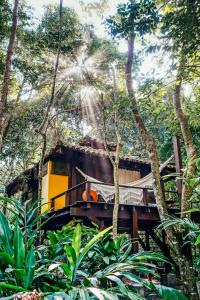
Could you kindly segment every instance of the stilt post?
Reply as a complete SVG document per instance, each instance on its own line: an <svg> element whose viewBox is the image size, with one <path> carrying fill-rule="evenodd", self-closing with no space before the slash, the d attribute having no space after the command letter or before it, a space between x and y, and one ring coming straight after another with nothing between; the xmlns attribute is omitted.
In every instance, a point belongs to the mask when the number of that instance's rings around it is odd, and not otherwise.
<svg viewBox="0 0 200 300"><path fill-rule="evenodd" d="M133 207L132 218L132 230L133 244L134 242L133 247L134 254L135 252L136 254L139 250L138 240L139 236L138 231L138 214L136 209L134 208Z"/></svg>

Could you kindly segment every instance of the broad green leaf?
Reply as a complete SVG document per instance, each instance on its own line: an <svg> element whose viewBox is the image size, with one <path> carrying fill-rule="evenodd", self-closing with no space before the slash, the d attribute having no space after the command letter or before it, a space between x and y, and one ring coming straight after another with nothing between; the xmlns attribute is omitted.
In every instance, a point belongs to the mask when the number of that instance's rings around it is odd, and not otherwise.
<svg viewBox="0 0 200 300"><path fill-rule="evenodd" d="M0 257L3 257L4 261L12 266L14 266L14 260L12 256L5 252L0 252Z"/></svg>
<svg viewBox="0 0 200 300"><path fill-rule="evenodd" d="M33 249L34 248L31 248L28 253L26 259L25 266L26 274L23 281L25 287L28 288L32 283L34 278L34 274L36 262L35 257L35 253Z"/></svg>
<svg viewBox="0 0 200 300"><path fill-rule="evenodd" d="M149 283L149 281L146 281L138 276L132 273L128 272L122 272L122 275L128 279L134 282L140 283L141 284L147 288L150 288L151 287Z"/></svg>
<svg viewBox="0 0 200 300"><path fill-rule="evenodd" d="M81 225L79 224L77 224L74 230L73 235L72 242L72 246L74 249L76 254L76 258L78 258L80 250L81 244Z"/></svg>
<svg viewBox="0 0 200 300"><path fill-rule="evenodd" d="M22 232L17 223L15 224L14 235L13 241L14 249L14 253L15 265L17 269L22 269L23 265L24 265L25 255L25 248L23 240Z"/></svg>
<svg viewBox="0 0 200 300"><path fill-rule="evenodd" d="M26 271L25 273L25 269L15 269L15 274L17 279L22 279L25 275Z"/></svg>
<svg viewBox="0 0 200 300"><path fill-rule="evenodd" d="M103 256L103 260L108 266L109 262L109 258L110 257L106 256L104 258Z"/></svg>
<svg viewBox="0 0 200 300"><path fill-rule="evenodd" d="M13 255L12 240L12 232L9 226L6 216L0 211L0 240L2 241L3 247L8 254Z"/></svg>
<svg viewBox="0 0 200 300"><path fill-rule="evenodd" d="M195 242L195 245L199 245L200 243L200 236L199 234Z"/></svg>
<svg viewBox="0 0 200 300"><path fill-rule="evenodd" d="M79 295L81 300L90 300L89 291L85 288L80 288L79 291Z"/></svg>
<svg viewBox="0 0 200 300"><path fill-rule="evenodd" d="M70 269L74 268L75 265L77 260L76 255L75 249L71 246L65 245L64 249L66 253L68 261L69 261Z"/></svg>
<svg viewBox="0 0 200 300"><path fill-rule="evenodd" d="M60 263L54 263L56 264L51 264L48 269L49 272L57 268L62 264Z"/></svg>
<svg viewBox="0 0 200 300"><path fill-rule="evenodd" d="M25 292L28 290L22 287L17 286L5 283L6 282L0 282L0 287L7 288L8 289L15 290L21 292Z"/></svg>
<svg viewBox="0 0 200 300"><path fill-rule="evenodd" d="M116 283L119 287L121 292L125 295L127 295L127 290L125 285L120 278L114 275L110 275L105 277L112 281Z"/></svg>
<svg viewBox="0 0 200 300"><path fill-rule="evenodd" d="M182 214L186 214L194 212L199 212L200 210L200 209L196 208L190 208L192 209L182 212Z"/></svg>
<svg viewBox="0 0 200 300"><path fill-rule="evenodd" d="M155 287L158 292L162 298L164 300L189 300L183 293L175 289L168 287L160 285L156 285Z"/></svg>
<svg viewBox="0 0 200 300"><path fill-rule="evenodd" d="M109 227L99 233L89 241L83 249L80 256L79 257L77 262L78 266L79 266L82 261L84 257L87 253L93 246L94 244L98 242L99 239L103 236L109 231L113 228L111 227L113 226Z"/></svg>
<svg viewBox="0 0 200 300"><path fill-rule="evenodd" d="M92 287L89 287L88 290L100 300L117 300L119 299L118 296L113 294L101 289Z"/></svg>
<svg viewBox="0 0 200 300"><path fill-rule="evenodd" d="M49 232L48 235L48 237L50 241L50 243L53 249L55 249L57 245L58 241L56 235L56 233L54 232Z"/></svg>
<svg viewBox="0 0 200 300"><path fill-rule="evenodd" d="M77 280L76 279L76 273L82 261L85 256L94 245L96 243L97 243L100 238L104 236L107 232L111 230L112 226L110 227L109 227L99 233L89 241L83 249L77 260L73 276L73 281Z"/></svg>
<svg viewBox="0 0 200 300"><path fill-rule="evenodd" d="M40 208L36 207L34 208L33 208L31 212L30 213L29 215L28 213L27 221L26 221L28 225L30 223L36 218L38 209Z"/></svg>
<svg viewBox="0 0 200 300"><path fill-rule="evenodd" d="M60 263L60 266L64 272L67 278L71 281L72 279L72 272L69 267L66 263L62 263L61 265Z"/></svg>

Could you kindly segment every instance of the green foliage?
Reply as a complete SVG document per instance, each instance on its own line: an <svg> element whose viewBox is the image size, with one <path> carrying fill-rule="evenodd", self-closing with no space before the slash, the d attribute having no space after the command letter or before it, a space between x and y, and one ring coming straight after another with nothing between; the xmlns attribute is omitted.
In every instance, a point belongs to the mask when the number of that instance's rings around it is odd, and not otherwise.
<svg viewBox="0 0 200 300"><path fill-rule="evenodd" d="M4 36L8 36L9 32L9 27L10 23L9 23L11 19L11 8L9 2L5 0L1 0L0 3L1 10L0 11L0 41L1 41L6 37Z"/></svg>
<svg viewBox="0 0 200 300"><path fill-rule="evenodd" d="M200 42L200 35L198 29L200 25L200 6L198 0L179 0L174 4L173 1L169 1L165 8L164 15L162 19L162 24L161 28L162 32L166 35L168 39L172 39L174 42L174 49L179 52L180 50L184 52L182 53L187 56L189 54L190 56L198 50L198 46Z"/></svg>
<svg viewBox="0 0 200 300"><path fill-rule="evenodd" d="M47 6L46 10L41 23L38 28L38 34L40 38L40 47L45 48L46 47L55 51L58 47L59 33L59 6ZM62 33L61 31L62 40L61 49L63 53L68 53L66 52L72 51L76 48L81 45L81 32L82 28L79 20L76 13L73 9L67 7L63 7L62 16L63 20L62 25Z"/></svg>
<svg viewBox="0 0 200 300"><path fill-rule="evenodd" d="M164 229L165 229L173 227L176 231L177 236L179 236L179 240L181 241L182 239L182 243L181 245L182 249L189 244L191 247L193 255L194 254L193 259L194 257L194 269L198 270L198 277L199 279L200 263L199 251L200 249L200 229L199 224L187 218L180 218L172 216L169 217L169 218L162 222L162 224L158 227ZM199 212L200 210L196 208L194 208L184 213L188 214L191 213Z"/></svg>
<svg viewBox="0 0 200 300"><path fill-rule="evenodd" d="M0 271L2 283L0 286L2 291L12 290L21 291L25 291L32 286L34 279L40 276L39 264L36 265L36 258L38 255L36 242L37 244L38 235L41 228L45 222L43 222L38 228L37 223L44 215L44 214L37 215L38 209L40 209L39 201L35 201L34 203L26 202L22 205L18 200L1 197L1 201L6 205L8 216L6 216L0 211Z"/></svg>
<svg viewBox="0 0 200 300"><path fill-rule="evenodd" d="M29 208L26 208L16 200L7 198L2 198L7 204L7 210L9 210L9 218L0 211L0 274L1 278L0 291L2 295L9 295L15 292L31 291L35 288L40 291L44 292L46 300L53 299L65 299L69 300L88 299L121 299L121 298L142 300L143 298L137 294L134 284L139 284L145 287L149 291L157 289L164 299L168 295L180 295L174 290L164 288L160 286L155 286L144 277L151 273L156 279L158 276L156 262L161 264L168 261L161 254L149 252L142 252L135 254L131 253L132 244L128 239L126 235L122 235L114 240L109 232L111 228L108 228L100 232L94 229L81 226L79 222L73 221L66 225L59 231L49 233L44 245L37 245L36 241L40 228L35 228L38 219L35 215L38 202L33 203L27 202Z"/></svg>
<svg viewBox="0 0 200 300"><path fill-rule="evenodd" d="M158 286L160 285L156 286L156 290L158 291L162 299L167 300L172 300L170 299L177 300L188 300L188 298L180 292L172 288L160 286Z"/></svg>
<svg viewBox="0 0 200 300"><path fill-rule="evenodd" d="M159 20L158 13L156 8L155 1L151 0L146 1L135 1L137 2L130 1L125 4L120 4L117 9L117 13L115 16L111 17L106 20L106 25L112 36L117 37L121 37L126 38L130 36L134 36L137 35L142 36L150 32L155 29Z"/></svg>
<svg viewBox="0 0 200 300"><path fill-rule="evenodd" d="M22 231L19 227L18 222L15 222L14 228L11 228L2 212L0 212L0 227L4 229L0 232L0 240L1 242L0 247L1 267L6 271L2 279L10 284L15 283L17 287L22 287L26 288L30 287L32 283L34 278L35 258L35 253L32 247L28 250L25 250L25 246ZM5 235L7 231L7 238ZM7 253L8 249L10 251Z"/></svg>

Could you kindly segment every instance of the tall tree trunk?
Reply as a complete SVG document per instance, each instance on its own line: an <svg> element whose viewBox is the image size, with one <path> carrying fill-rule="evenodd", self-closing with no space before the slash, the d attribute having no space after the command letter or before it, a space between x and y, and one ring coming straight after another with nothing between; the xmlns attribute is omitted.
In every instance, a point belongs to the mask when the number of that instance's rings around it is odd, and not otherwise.
<svg viewBox="0 0 200 300"><path fill-rule="evenodd" d="M155 142L153 138L147 130L143 121L140 115L137 107L137 103L135 93L133 86L132 70L134 53L134 37L130 37L128 40L128 56L125 73L126 77L126 84L128 92L129 97L131 102L131 106L134 119L142 139L147 148L151 165L154 183L153 184L155 197L157 206L161 220L165 219L167 215L167 207L164 198L160 180L159 159Z"/></svg>
<svg viewBox="0 0 200 300"><path fill-rule="evenodd" d="M119 157L120 153L121 139L120 135L118 131L118 127L116 128L117 146L115 154L115 160L113 163L113 175L114 179L115 195L113 213L113 238L115 239L117 238L118 228L118 218L119 210L120 198L119 179Z"/></svg>
<svg viewBox="0 0 200 300"><path fill-rule="evenodd" d="M128 93L131 103L132 112L134 117L135 123L142 139L147 148L151 165L152 172L154 183L154 193L159 214L161 221L165 220L167 216L167 207L164 198L160 180L159 159L155 142L153 138L149 133L138 111L136 98L133 86L132 71L133 60L134 52L134 37L130 37L128 41L128 56L125 73L126 73L126 82ZM183 282L184 288L185 293L189 296L191 300L197 300L198 298L196 291L196 286L193 280L192 266L190 261L187 257L183 255L181 247L179 244L178 240L174 234L173 230L169 229L167 233L169 241L175 252L174 259L176 259L180 271L180 275ZM194 153L190 147L190 155ZM187 136L187 142L188 140L188 133Z"/></svg>
<svg viewBox="0 0 200 300"><path fill-rule="evenodd" d="M50 98L48 102L47 109L46 111L43 119L40 126L36 130L36 132L40 134L42 138L43 143L42 152L39 164L38 181L38 198L41 198L42 186L42 181L43 165L44 159L46 152L46 137L49 121L50 113L52 108L53 108L55 101L55 95L56 83L57 75L59 64L61 50L62 34L62 27L63 23L62 12L63 0L60 0L60 7L59 11L60 15L59 30L59 37L58 46L54 71Z"/></svg>
<svg viewBox="0 0 200 300"><path fill-rule="evenodd" d="M197 157L196 150L193 141L191 131L190 133L188 118L184 112L183 113L181 102L181 80L178 80L175 86L173 99L175 112L180 124L183 137L187 153L188 162L187 169L184 175L187 179L194 178L196 173L196 165L195 160ZM183 186L181 204L181 216L185 218L185 213L183 216L183 212L189 210L191 205L189 201L192 194L192 188L185 182L183 182Z"/></svg>
<svg viewBox="0 0 200 300"><path fill-rule="evenodd" d="M19 0L15 0L14 2L14 6L12 16L12 21L11 32L7 49L6 59L3 77L0 102L0 148L1 150L3 144L3 140L5 136L5 129L7 122L6 118L7 108L7 101L9 89L10 75L12 59L13 51L16 35L17 28L18 10Z"/></svg>

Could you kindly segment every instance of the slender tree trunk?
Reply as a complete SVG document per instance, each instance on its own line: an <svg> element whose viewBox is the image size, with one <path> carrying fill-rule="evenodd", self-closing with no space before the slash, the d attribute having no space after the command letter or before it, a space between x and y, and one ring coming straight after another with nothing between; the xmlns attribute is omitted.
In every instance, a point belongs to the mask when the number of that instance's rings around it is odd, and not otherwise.
<svg viewBox="0 0 200 300"><path fill-rule="evenodd" d="M160 180L159 159L155 142L153 138L147 130L137 108L137 103L134 89L133 87L132 70L134 51L134 37L130 37L128 41L128 56L125 73L126 77L126 84L128 92L129 98L130 98L132 111L135 122L142 139L147 148L150 160L154 183L153 184L155 197L157 206L161 220L165 219L167 215L167 207L164 198Z"/></svg>
<svg viewBox="0 0 200 300"><path fill-rule="evenodd" d="M120 202L119 199L120 194L119 185L119 169L117 165L115 165L114 168L113 173L114 177L115 195L114 203L113 214L113 238L115 239L117 238L118 230L118 222L119 206Z"/></svg>
<svg viewBox="0 0 200 300"><path fill-rule="evenodd" d="M178 80L175 86L174 93L173 102L174 100L174 108L178 119L180 124L183 137L187 153L188 162L187 169L184 175L188 179L194 178L196 173L196 165L195 160L197 157L196 150L193 141L191 131L190 133L188 118L185 114L182 109L181 100L181 80ZM183 216L183 212L189 210L191 205L189 201L192 194L192 188L187 183L183 182L183 187L181 203L181 216L185 218L185 213Z"/></svg>
<svg viewBox="0 0 200 300"><path fill-rule="evenodd" d="M42 151L40 160L38 168L38 198L41 198L42 196L42 181L43 169L43 165L46 152L47 142L47 140L46 133L43 133L42 136Z"/></svg>
<svg viewBox="0 0 200 300"><path fill-rule="evenodd" d="M157 206L161 221L165 220L167 216L167 208L166 204L164 200L160 179L159 160L155 142L152 136L148 132L142 119L137 108L137 103L135 94L133 86L132 71L133 60L134 50L134 37L130 37L128 41L128 57L126 67L126 82L127 88L131 103L132 112L134 117L135 123L142 139L147 148L151 164L152 173L154 182L154 192ZM178 240L174 234L173 230L169 229L167 233L169 241L175 252L174 259L176 259L180 271L180 275L183 282L184 288L185 293L189 296L191 300L197 300L198 298L196 291L196 286L193 280L192 265L190 261L187 257L183 255L181 247L179 244ZM188 141L188 130L186 133L187 141L190 146L191 147L187 149L190 151L191 158L194 153L191 145ZM182 121L185 129L185 117Z"/></svg>
<svg viewBox="0 0 200 300"><path fill-rule="evenodd" d="M120 197L119 180L119 159L121 143L121 137L118 131L118 128L116 128L116 133L117 145L115 153L115 157L114 159L109 151L106 138L105 127L105 122L104 125L104 145L109 158L112 164L113 168L114 189L115 193L114 194L114 199L113 218L112 222L113 228L113 238L115 239L117 238L118 230L118 218L120 201Z"/></svg>
<svg viewBox="0 0 200 300"><path fill-rule="evenodd" d="M16 35L17 28L18 10L19 0L15 0L14 2L14 6L12 16L12 21L11 32L10 36L7 50L5 66L4 70L2 86L1 90L0 107L0 148L1 150L3 144L3 140L5 136L5 128L7 123L6 119L7 107L7 101L9 89L10 75L13 52L13 51Z"/></svg>
<svg viewBox="0 0 200 300"><path fill-rule="evenodd" d="M119 123L120 121L118 108L115 112L114 119L115 133L117 144L115 153L115 157L113 158L112 154L110 154L107 143L106 134L106 124L105 119L103 116L104 130L104 145L109 158L111 163L112 163L113 169L114 189L115 190L114 197L113 219L112 221L113 229L113 238L115 239L117 238L118 230L118 219L120 200L119 177L119 159L121 144L121 136L119 130ZM116 77L115 70L115 69L112 65L111 70L112 68L113 80L113 103L115 106L117 99L116 95L117 91Z"/></svg>

